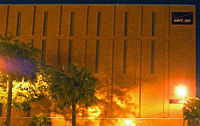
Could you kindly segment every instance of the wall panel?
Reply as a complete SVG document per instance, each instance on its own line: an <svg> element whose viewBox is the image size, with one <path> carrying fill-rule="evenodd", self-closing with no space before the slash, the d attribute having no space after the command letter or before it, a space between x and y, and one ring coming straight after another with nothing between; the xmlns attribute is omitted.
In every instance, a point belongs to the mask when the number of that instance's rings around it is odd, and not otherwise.
<svg viewBox="0 0 200 126"><path fill-rule="evenodd" d="M48 40L47 38L46 43L46 50L45 61L46 65L52 66L56 67L57 66L57 62L58 50L58 40L52 40L54 39Z"/></svg>

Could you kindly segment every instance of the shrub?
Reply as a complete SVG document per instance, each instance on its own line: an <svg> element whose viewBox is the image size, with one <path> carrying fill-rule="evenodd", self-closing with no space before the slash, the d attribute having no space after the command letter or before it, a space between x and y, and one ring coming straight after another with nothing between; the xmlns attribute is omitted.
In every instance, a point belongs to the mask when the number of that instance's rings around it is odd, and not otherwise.
<svg viewBox="0 0 200 126"><path fill-rule="evenodd" d="M51 121L46 115L42 114L34 116L33 117L29 125L30 126L51 126Z"/></svg>
<svg viewBox="0 0 200 126"><path fill-rule="evenodd" d="M199 126L200 124L200 99L196 98L191 98L189 99L188 99L186 103L184 103L183 111L183 115L185 120L188 120L188 126Z"/></svg>

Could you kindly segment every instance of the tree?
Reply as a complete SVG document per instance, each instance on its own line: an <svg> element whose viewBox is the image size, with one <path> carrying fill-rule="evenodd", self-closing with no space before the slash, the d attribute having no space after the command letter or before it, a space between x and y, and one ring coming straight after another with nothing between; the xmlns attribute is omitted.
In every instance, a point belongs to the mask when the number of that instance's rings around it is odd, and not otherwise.
<svg viewBox="0 0 200 126"><path fill-rule="evenodd" d="M65 107L70 108L68 107L72 107L72 126L76 126L76 111L77 105L83 105L86 107L90 106L95 103L96 99L95 94L97 79L93 77L91 73L84 67L79 70L77 66L75 65L71 65L69 68L69 73L66 75L64 71L60 69L57 69L53 71L50 71L51 75L49 82L50 82L49 88L50 90L51 97L54 102L58 107L62 109Z"/></svg>
<svg viewBox="0 0 200 126"><path fill-rule="evenodd" d="M37 76L37 81L35 82L26 81L26 82L23 80L19 82L15 81L13 81L12 96L12 105L16 107L18 109L24 111L25 114L26 112L28 117L31 109L32 108L30 104L44 97L46 93L47 87L48 85L42 79L42 75L38 73ZM7 104L7 96L8 90L6 82L6 80L3 80L0 76L0 103L3 104ZM1 72L0 75L2 75Z"/></svg>
<svg viewBox="0 0 200 126"><path fill-rule="evenodd" d="M189 99L188 99L186 103L184 103L183 111L183 115L185 120L188 120L188 126L199 126L200 124L200 99L196 98L191 98Z"/></svg>
<svg viewBox="0 0 200 126"><path fill-rule="evenodd" d="M38 65L39 59L38 59L40 52L39 54L39 50L33 47L32 43L27 43L16 40L11 36L7 37L2 37L4 36L0 35L0 64L1 79L7 82L8 86L8 92L7 107L6 126L10 126L11 109L12 97L12 91L13 83L15 82L19 82L23 80L26 82L26 81L30 81L34 82L34 81L36 78L36 74L38 71Z"/></svg>

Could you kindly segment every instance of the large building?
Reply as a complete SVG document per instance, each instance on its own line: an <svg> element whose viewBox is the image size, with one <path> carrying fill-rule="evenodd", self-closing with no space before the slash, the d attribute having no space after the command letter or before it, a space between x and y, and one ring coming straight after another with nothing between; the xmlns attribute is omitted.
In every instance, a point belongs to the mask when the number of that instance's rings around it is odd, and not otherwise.
<svg viewBox="0 0 200 126"><path fill-rule="evenodd" d="M147 5L129 4L125 5L115 4L102 5L94 4L74 5L70 4L36 5L0 5L0 34L7 35L11 33L19 40L33 42L34 46L42 50L42 59L44 64L56 66L60 66L67 71L69 64L74 63L88 67L91 72L99 79L100 83L104 89L99 95L108 99L108 106L100 117L127 118L149 118L153 119L170 118L182 118L182 104L175 101L183 98L176 94L177 87L184 86L187 90L186 98L196 96L196 9L195 5ZM152 126L177 125L181 124L181 120L178 119L174 122L167 125L165 121L151 124ZM144 124L142 126L150 125L150 123Z"/></svg>

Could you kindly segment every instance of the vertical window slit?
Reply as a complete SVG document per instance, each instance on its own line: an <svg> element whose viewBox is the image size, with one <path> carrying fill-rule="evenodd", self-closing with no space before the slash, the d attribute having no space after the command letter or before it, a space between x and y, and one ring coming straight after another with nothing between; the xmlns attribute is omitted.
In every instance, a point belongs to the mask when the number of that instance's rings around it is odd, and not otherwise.
<svg viewBox="0 0 200 126"><path fill-rule="evenodd" d="M46 49L46 40L42 40L42 58L41 56L42 60L42 65L45 65L45 61Z"/></svg>
<svg viewBox="0 0 200 126"><path fill-rule="evenodd" d="M151 42L151 74L155 73L154 72L154 55L155 51L154 53L155 49L154 51L155 47L155 41L153 39Z"/></svg>
<svg viewBox="0 0 200 126"><path fill-rule="evenodd" d="M9 12L10 8L9 10L10 6L8 6L7 9L7 15L6 24L6 28L5 35L7 35L8 29L8 24L9 16Z"/></svg>
<svg viewBox="0 0 200 126"><path fill-rule="evenodd" d="M71 58L72 53L71 55L72 51L72 42L74 41L70 40L69 41L69 48L68 52L69 50L68 55L68 69L71 63L72 58L71 60L72 56ZM69 69L68 70L69 72Z"/></svg>
<svg viewBox="0 0 200 126"><path fill-rule="evenodd" d="M97 40L96 43L96 62L95 69L95 73L98 73L98 69L99 55L99 40Z"/></svg>
<svg viewBox="0 0 200 126"><path fill-rule="evenodd" d="M100 36L100 29L101 17L101 12L98 12L97 23L97 36Z"/></svg>
<svg viewBox="0 0 200 126"><path fill-rule="evenodd" d="M70 36L73 36L74 28L74 12L71 12L71 16L70 25Z"/></svg>
<svg viewBox="0 0 200 126"><path fill-rule="evenodd" d="M43 32L43 36L46 36L47 34L47 24L48 16L48 12L44 12L44 19Z"/></svg>
<svg viewBox="0 0 200 126"><path fill-rule="evenodd" d="M143 35L142 31L143 33L143 5L141 8L141 31L140 35L142 36Z"/></svg>
<svg viewBox="0 0 200 126"><path fill-rule="evenodd" d="M155 36L155 12L153 12L152 15L152 36Z"/></svg>
<svg viewBox="0 0 200 126"><path fill-rule="evenodd" d="M60 8L60 16L59 29L59 35L61 35L61 30L62 26L61 28L62 22L62 5Z"/></svg>
<svg viewBox="0 0 200 126"><path fill-rule="evenodd" d="M169 18L168 23L168 36L170 36L171 26L170 27L171 21L171 15L170 17L171 10L169 9L171 9L169 5L168 16L168 20Z"/></svg>
<svg viewBox="0 0 200 126"><path fill-rule="evenodd" d="M128 23L128 12L125 12L125 19L124 32L124 36L127 36L128 28L127 29Z"/></svg>
<svg viewBox="0 0 200 126"><path fill-rule="evenodd" d="M116 20L115 22L116 14L116 6L114 6L114 15L113 28L113 35L115 35L115 26Z"/></svg>
<svg viewBox="0 0 200 126"><path fill-rule="evenodd" d="M58 40L58 46L57 50L58 48L57 53L57 67L60 67L61 62L60 51L60 40Z"/></svg>
<svg viewBox="0 0 200 126"><path fill-rule="evenodd" d="M34 6L34 9L33 20L32 33L33 36L35 32L35 23L36 11L36 6Z"/></svg>
<svg viewBox="0 0 200 126"><path fill-rule="evenodd" d="M87 8L87 15L86 28L86 37L88 34L88 28L89 16L89 5Z"/></svg>
<svg viewBox="0 0 200 126"><path fill-rule="evenodd" d="M20 31L21 19L21 12L18 12L17 21L16 34L16 36L19 36L20 35Z"/></svg>
<svg viewBox="0 0 200 126"><path fill-rule="evenodd" d="M127 59L127 40L124 40L124 49L123 62L123 73L126 73L126 69Z"/></svg>

